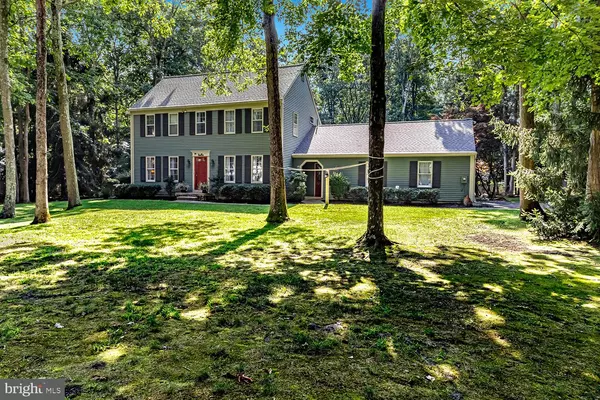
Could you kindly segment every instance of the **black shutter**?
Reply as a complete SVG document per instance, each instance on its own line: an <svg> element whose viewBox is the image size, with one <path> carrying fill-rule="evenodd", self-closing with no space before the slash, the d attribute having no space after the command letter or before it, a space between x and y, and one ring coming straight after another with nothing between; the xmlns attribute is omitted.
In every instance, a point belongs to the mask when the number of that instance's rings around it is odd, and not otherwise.
<svg viewBox="0 0 600 400"><path fill-rule="evenodd" d="M410 161L409 178L409 187L414 188L418 187L417 186L417 176L418 162L416 161Z"/></svg>
<svg viewBox="0 0 600 400"><path fill-rule="evenodd" d="M224 110L219 110L218 113L218 129L217 133L220 134L224 134Z"/></svg>
<svg viewBox="0 0 600 400"><path fill-rule="evenodd" d="M435 188L440 188L441 186L441 161L434 161L433 164L433 168L432 187Z"/></svg>
<svg viewBox="0 0 600 400"><path fill-rule="evenodd" d="M178 163L179 171L179 182L184 182L185 180L185 157L183 156L179 156L179 165Z"/></svg>
<svg viewBox="0 0 600 400"><path fill-rule="evenodd" d="M245 132L248 133L252 133L252 109L250 108L246 108L244 112L245 112Z"/></svg>
<svg viewBox="0 0 600 400"><path fill-rule="evenodd" d="M212 111L206 111L206 135L212 135L213 131L213 124Z"/></svg>
<svg viewBox="0 0 600 400"><path fill-rule="evenodd" d="M366 170L366 163L362 162L358 167L358 183L357 181L358 186L366 186L365 182Z"/></svg>
<svg viewBox="0 0 600 400"><path fill-rule="evenodd" d="M145 118L145 114L144 116L143 114L139 116L140 120L140 135L141 137L145 137L146 135Z"/></svg>
<svg viewBox="0 0 600 400"><path fill-rule="evenodd" d="M218 168L217 175L219 182L224 182L224 156L218 156Z"/></svg>
<svg viewBox="0 0 600 400"><path fill-rule="evenodd" d="M161 158L160 156L156 156L155 161L155 177L156 182L162 182L161 169Z"/></svg>
<svg viewBox="0 0 600 400"><path fill-rule="evenodd" d="M239 184L243 183L243 156L236 156L235 159L235 183Z"/></svg>
<svg viewBox="0 0 600 400"><path fill-rule="evenodd" d="M242 120L243 122L242 113L243 109L236 109L235 112L235 130L236 134L238 134L243 133L242 128Z"/></svg>
<svg viewBox="0 0 600 400"><path fill-rule="evenodd" d="M155 117L155 135L158 137L162 135L161 114L156 114ZM168 135L165 132L164 136Z"/></svg>
<svg viewBox="0 0 600 400"><path fill-rule="evenodd" d="M166 180L170 175L170 168L169 157L167 156L163 156L162 159L163 159L163 163L162 167L163 171L163 178Z"/></svg>
<svg viewBox="0 0 600 400"><path fill-rule="evenodd" d="M140 156L140 181L142 182L146 182L146 157L142 156L141 158Z"/></svg>
<svg viewBox="0 0 600 400"><path fill-rule="evenodd" d="M386 161L384 161L383 172L383 183L384 187L387 187L388 185L387 180L387 176L388 162Z"/></svg>
<svg viewBox="0 0 600 400"><path fill-rule="evenodd" d="M168 136L169 134L169 118L167 113L163 114L162 115L162 126L163 136Z"/></svg>
<svg viewBox="0 0 600 400"><path fill-rule="evenodd" d="M185 114L182 112L180 112L178 116L178 124L179 136L184 136L184 131L185 125L184 127L185 121Z"/></svg>
<svg viewBox="0 0 600 400"><path fill-rule="evenodd" d="M190 131L190 135L195 135L196 133L196 122L195 118L196 114L195 112L190 112L189 115L189 121Z"/></svg>
<svg viewBox="0 0 600 400"><path fill-rule="evenodd" d="M263 112L263 126L269 126L269 111L268 107L264 107Z"/></svg>
<svg viewBox="0 0 600 400"><path fill-rule="evenodd" d="M249 155L245 155L244 158L244 167L245 165L244 172L244 183L251 183L251 171L252 167L251 162L251 156Z"/></svg>
<svg viewBox="0 0 600 400"><path fill-rule="evenodd" d="M263 158L263 183L266 184L270 184L270 155L264 155Z"/></svg>

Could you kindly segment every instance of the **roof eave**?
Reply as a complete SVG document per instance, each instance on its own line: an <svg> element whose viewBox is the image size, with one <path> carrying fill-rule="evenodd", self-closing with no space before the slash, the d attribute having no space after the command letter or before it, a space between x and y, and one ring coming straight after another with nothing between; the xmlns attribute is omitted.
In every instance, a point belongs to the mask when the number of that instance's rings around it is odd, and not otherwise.
<svg viewBox="0 0 600 400"><path fill-rule="evenodd" d="M426 157L449 156L468 156L477 155L477 151L456 151L454 152L430 152L426 153L424 152L402 153L385 153L384 156L389 157L406 157L417 156ZM368 153L343 153L335 154L331 153L327 154L299 153L295 153L291 155L294 158L320 157L325 158L338 158L361 157L368 157Z"/></svg>

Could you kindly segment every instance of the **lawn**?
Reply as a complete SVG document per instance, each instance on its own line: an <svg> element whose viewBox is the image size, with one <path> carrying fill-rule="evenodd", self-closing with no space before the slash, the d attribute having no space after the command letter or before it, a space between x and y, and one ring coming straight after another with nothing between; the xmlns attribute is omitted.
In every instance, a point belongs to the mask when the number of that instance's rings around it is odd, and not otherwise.
<svg viewBox="0 0 600 400"><path fill-rule="evenodd" d="M72 211L63 211L65 203L52 203L53 222L31 227L33 205L19 206L17 220L0 222L0 377L65 377L71 397L79 399L414 399L600 399L600 252L587 244L568 242L538 243L519 220L516 211L412 207L386 207L387 234L398 243L383 258L352 248L365 227L366 206L332 205L327 211L318 205L297 205L290 208L292 220L282 225L265 224L265 206L179 204L161 201L91 201Z"/></svg>

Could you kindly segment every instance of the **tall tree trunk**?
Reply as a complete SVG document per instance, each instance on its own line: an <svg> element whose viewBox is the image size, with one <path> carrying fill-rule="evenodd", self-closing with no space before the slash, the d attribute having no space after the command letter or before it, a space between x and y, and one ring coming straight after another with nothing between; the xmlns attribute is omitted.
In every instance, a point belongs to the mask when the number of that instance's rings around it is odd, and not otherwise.
<svg viewBox="0 0 600 400"><path fill-rule="evenodd" d="M586 196L588 199L599 194L600 192L600 128L597 124L599 122L595 119L594 123L596 124L591 131L587 175L586 192ZM591 91L591 112L594 114L600 114L600 86L592 80Z"/></svg>
<svg viewBox="0 0 600 400"><path fill-rule="evenodd" d="M386 0L373 0L372 9L372 28L370 65L371 81L371 93L369 127L369 152L368 175L368 213L367 232L358 240L359 245L381 250L392 243L386 236L384 232L383 203L384 147L384 135L386 116L385 69L386 65L385 56L385 14Z"/></svg>
<svg viewBox="0 0 600 400"><path fill-rule="evenodd" d="M36 102L36 195L34 224L48 222L50 218L48 203L48 181L47 148L46 113L47 83L47 78L46 63L47 53L45 32L46 28L46 0L36 0L36 31L37 53L36 57L37 67Z"/></svg>
<svg viewBox="0 0 600 400"><path fill-rule="evenodd" d="M517 160L518 156L518 145L511 150L510 171L512 172L516 171ZM509 183L510 189L510 195L514 196L516 193L515 183L515 179L514 175L511 174Z"/></svg>
<svg viewBox="0 0 600 400"><path fill-rule="evenodd" d="M266 47L266 76L268 96L270 148L270 183L271 187L270 206L270 210L267 219L268 222L272 222L279 223L289 219L286 200L285 179L283 167L282 133L281 116L281 103L278 72L278 37L275 24L274 15L270 10L274 9L273 0L269 0L265 6L263 18L263 25Z"/></svg>
<svg viewBox="0 0 600 400"><path fill-rule="evenodd" d="M50 0L51 9L52 27L51 33L52 39L52 48L54 61L59 105L59 113L61 136L62 136L64 163L67 186L68 210L81 205L75 161L73 139L71 127L69 103L69 96L64 62L61 21L62 0Z"/></svg>
<svg viewBox="0 0 600 400"><path fill-rule="evenodd" d="M507 196L509 195L509 170L508 161L509 163L508 156L508 146L504 143L502 147L503 155L503 179L504 191L504 195Z"/></svg>
<svg viewBox="0 0 600 400"><path fill-rule="evenodd" d="M534 114L525 103L526 90L524 86L520 84L519 94L520 116L520 127L524 129L530 130L534 129ZM529 214L536 210L543 212L539 204L536 200L532 200L528 198L528 194L525 188L520 187L520 213L521 219L526 219ZM535 170L535 161L526 153L525 146L519 145L519 162L522 168L529 170L532 172Z"/></svg>
<svg viewBox="0 0 600 400"><path fill-rule="evenodd" d="M23 115L20 126L19 147L19 151L20 159L19 157L21 175L20 176L20 201L24 203L30 203L29 188L29 128L31 119L29 105L27 103L23 108Z"/></svg>
<svg viewBox="0 0 600 400"><path fill-rule="evenodd" d="M3 209L0 215L1 218L15 218L15 207L17 192L17 179L14 130L11 97L11 86L9 74L8 55L8 28L9 0L0 0L0 91L2 103L2 110L4 125L5 147L5 170L6 190Z"/></svg>

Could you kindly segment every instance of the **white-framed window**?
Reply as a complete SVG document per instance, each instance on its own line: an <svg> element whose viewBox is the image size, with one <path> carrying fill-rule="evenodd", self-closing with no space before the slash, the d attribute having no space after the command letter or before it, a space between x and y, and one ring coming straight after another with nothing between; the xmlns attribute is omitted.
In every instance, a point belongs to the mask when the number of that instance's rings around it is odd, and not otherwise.
<svg viewBox="0 0 600 400"><path fill-rule="evenodd" d="M176 181L178 181L179 175L179 157L175 156L169 156L169 176L173 178Z"/></svg>
<svg viewBox="0 0 600 400"><path fill-rule="evenodd" d="M155 182L156 178L155 161L155 157L153 156L147 156L146 159L146 182Z"/></svg>
<svg viewBox="0 0 600 400"><path fill-rule="evenodd" d="M235 156L224 156L224 182L227 183L235 183Z"/></svg>
<svg viewBox="0 0 600 400"><path fill-rule="evenodd" d="M168 114L169 122L169 127L168 136L178 136L179 132L178 131L178 115L179 114L176 113L172 114Z"/></svg>
<svg viewBox="0 0 600 400"><path fill-rule="evenodd" d="M146 115L146 136L149 137L154 137L155 135L155 115Z"/></svg>
<svg viewBox="0 0 600 400"><path fill-rule="evenodd" d="M252 168L251 173L251 183L262 183L263 181L263 156L261 155L255 155L251 156L251 164Z"/></svg>
<svg viewBox="0 0 600 400"><path fill-rule="evenodd" d="M293 113L293 127L292 132L293 136L298 137L298 115L297 113Z"/></svg>
<svg viewBox="0 0 600 400"><path fill-rule="evenodd" d="M235 110L225 110L225 134L235 134Z"/></svg>
<svg viewBox="0 0 600 400"><path fill-rule="evenodd" d="M420 188L431 188L432 186L433 165L433 161L418 161L417 182L417 186Z"/></svg>
<svg viewBox="0 0 600 400"><path fill-rule="evenodd" d="M197 112L196 115L196 134L199 135L205 135L206 133L206 112L202 111L203 112Z"/></svg>
<svg viewBox="0 0 600 400"><path fill-rule="evenodd" d="M262 107L258 109L252 109L252 133L259 133L263 132L264 120L263 111Z"/></svg>

